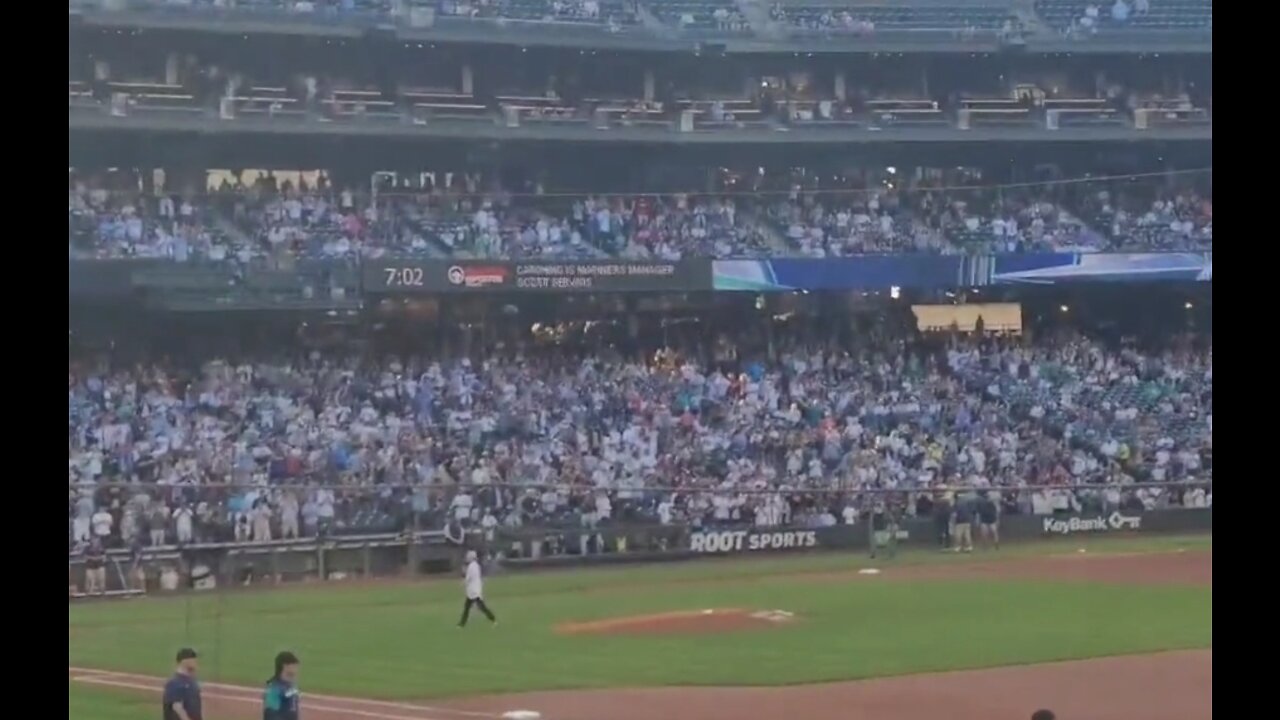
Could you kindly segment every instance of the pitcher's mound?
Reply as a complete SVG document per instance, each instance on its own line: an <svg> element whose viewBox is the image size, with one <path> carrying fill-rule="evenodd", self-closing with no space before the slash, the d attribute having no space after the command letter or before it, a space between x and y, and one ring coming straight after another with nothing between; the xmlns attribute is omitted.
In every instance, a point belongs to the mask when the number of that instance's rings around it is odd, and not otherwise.
<svg viewBox="0 0 1280 720"><path fill-rule="evenodd" d="M586 622L560 624L555 629L559 634L642 635L673 634L716 633L775 627L792 622L796 617L786 610L751 610L719 608L622 617Z"/></svg>

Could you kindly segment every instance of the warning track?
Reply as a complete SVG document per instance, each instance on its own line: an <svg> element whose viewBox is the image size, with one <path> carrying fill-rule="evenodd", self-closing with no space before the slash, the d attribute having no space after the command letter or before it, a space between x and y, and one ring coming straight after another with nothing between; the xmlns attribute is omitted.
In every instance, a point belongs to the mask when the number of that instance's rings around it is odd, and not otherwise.
<svg viewBox="0 0 1280 720"><path fill-rule="evenodd" d="M307 717L328 720L348 719L353 720L500 720L501 714L490 712L444 708L413 703L355 698L311 693L306 693L304 709ZM201 682L202 696L207 716L230 720L245 720L261 717L262 689L219 683ZM152 676L103 670L69 667L69 681L93 686L138 692L160 693L165 680Z"/></svg>
<svg viewBox="0 0 1280 720"><path fill-rule="evenodd" d="M305 696L303 710L309 720L500 720L511 707L538 708L548 720L788 720L846 720L863 717L878 720L984 720L1027 717L1037 707L1051 707L1063 717L1096 720L1206 720L1212 717L1212 650L1205 649L960 671L812 685L769 687L685 687L555 691L450 700L448 707L311 694ZM261 717L259 689L214 683L202 684L207 717L213 720L257 720ZM157 695L163 682L159 677L70 668L71 682Z"/></svg>

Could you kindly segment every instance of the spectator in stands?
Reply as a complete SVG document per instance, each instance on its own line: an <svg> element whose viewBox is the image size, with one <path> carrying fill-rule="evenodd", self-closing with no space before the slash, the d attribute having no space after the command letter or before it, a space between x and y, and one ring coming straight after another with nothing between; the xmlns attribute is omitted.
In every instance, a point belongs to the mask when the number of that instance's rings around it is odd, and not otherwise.
<svg viewBox="0 0 1280 720"><path fill-rule="evenodd" d="M297 497L293 490L286 490L281 495L279 511L280 515L280 539L297 539L299 535L299 516L300 510Z"/></svg>
<svg viewBox="0 0 1280 720"><path fill-rule="evenodd" d="M1078 26L1087 33L1096 32L1100 11L1098 6L1092 2L1086 5L1083 15L1078 22Z"/></svg>
<svg viewBox="0 0 1280 720"><path fill-rule="evenodd" d="M1128 22L1131 11L1130 5L1123 0L1115 0L1111 10L1111 17L1115 22L1123 24Z"/></svg>
<svg viewBox="0 0 1280 720"><path fill-rule="evenodd" d="M160 502L150 503L149 511L150 545L155 546L160 546L165 544L170 515L170 510L167 504Z"/></svg>
<svg viewBox="0 0 1280 720"><path fill-rule="evenodd" d="M194 538L194 513L189 505L184 503L173 512L176 538L176 541L179 546L190 544Z"/></svg>
<svg viewBox="0 0 1280 720"><path fill-rule="evenodd" d="M270 504L266 498L259 498L255 503L250 516L252 527L252 537L254 542L269 542L272 538L272 530L271 525L273 512Z"/></svg>
<svg viewBox="0 0 1280 720"><path fill-rule="evenodd" d="M90 542L85 554L85 594L90 595L97 595L104 594L106 590L106 556L104 544L101 538L96 537Z"/></svg>
<svg viewBox="0 0 1280 720"><path fill-rule="evenodd" d="M96 541L100 546L104 546L108 544L112 535L114 520L113 516L106 507L100 507L92 517L91 521L92 527L92 541Z"/></svg>

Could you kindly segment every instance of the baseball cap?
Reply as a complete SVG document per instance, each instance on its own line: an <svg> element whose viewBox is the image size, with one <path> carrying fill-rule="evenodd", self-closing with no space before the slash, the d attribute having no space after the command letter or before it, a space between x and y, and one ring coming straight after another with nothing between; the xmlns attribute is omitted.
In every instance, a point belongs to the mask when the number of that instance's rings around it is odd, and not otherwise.
<svg viewBox="0 0 1280 720"><path fill-rule="evenodd" d="M198 656L195 650L191 648L182 648L177 652L176 659L177 662L181 662L188 659L196 659Z"/></svg>

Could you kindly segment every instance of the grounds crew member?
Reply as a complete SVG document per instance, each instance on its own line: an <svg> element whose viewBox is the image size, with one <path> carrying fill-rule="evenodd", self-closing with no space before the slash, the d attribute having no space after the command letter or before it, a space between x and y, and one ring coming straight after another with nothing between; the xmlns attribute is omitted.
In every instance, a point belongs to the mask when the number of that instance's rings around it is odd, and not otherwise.
<svg viewBox="0 0 1280 720"><path fill-rule="evenodd" d="M972 552L973 548L972 533L972 525L974 518L974 504L971 498L964 496L957 496L955 500L954 513L954 529L952 535L955 552Z"/></svg>
<svg viewBox="0 0 1280 720"><path fill-rule="evenodd" d="M885 549L891 559L896 556L896 521L891 498L878 497L873 504L868 523L871 551L871 558L876 558L879 549Z"/></svg>
<svg viewBox="0 0 1280 720"><path fill-rule="evenodd" d="M980 538L984 547L989 548L993 546L998 550L1000 546L998 525L999 519L999 509L995 501L986 490L979 492L979 497L976 503L975 513L979 523L979 530Z"/></svg>
<svg viewBox="0 0 1280 720"><path fill-rule="evenodd" d="M190 648L183 648L178 651L176 658L177 666L173 675L165 684L163 694L163 720L203 720L200 685L195 677L198 665L196 652Z"/></svg>
<svg viewBox="0 0 1280 720"><path fill-rule="evenodd" d="M933 516L935 535L938 540L940 548L945 551L951 548L951 524L953 508L951 493L944 489L938 491L935 495L933 509Z"/></svg>
<svg viewBox="0 0 1280 720"><path fill-rule="evenodd" d="M274 663L274 675L267 681L263 697L263 720L299 720L299 692L297 686L297 677L299 661L294 652L282 651L276 657Z"/></svg>

